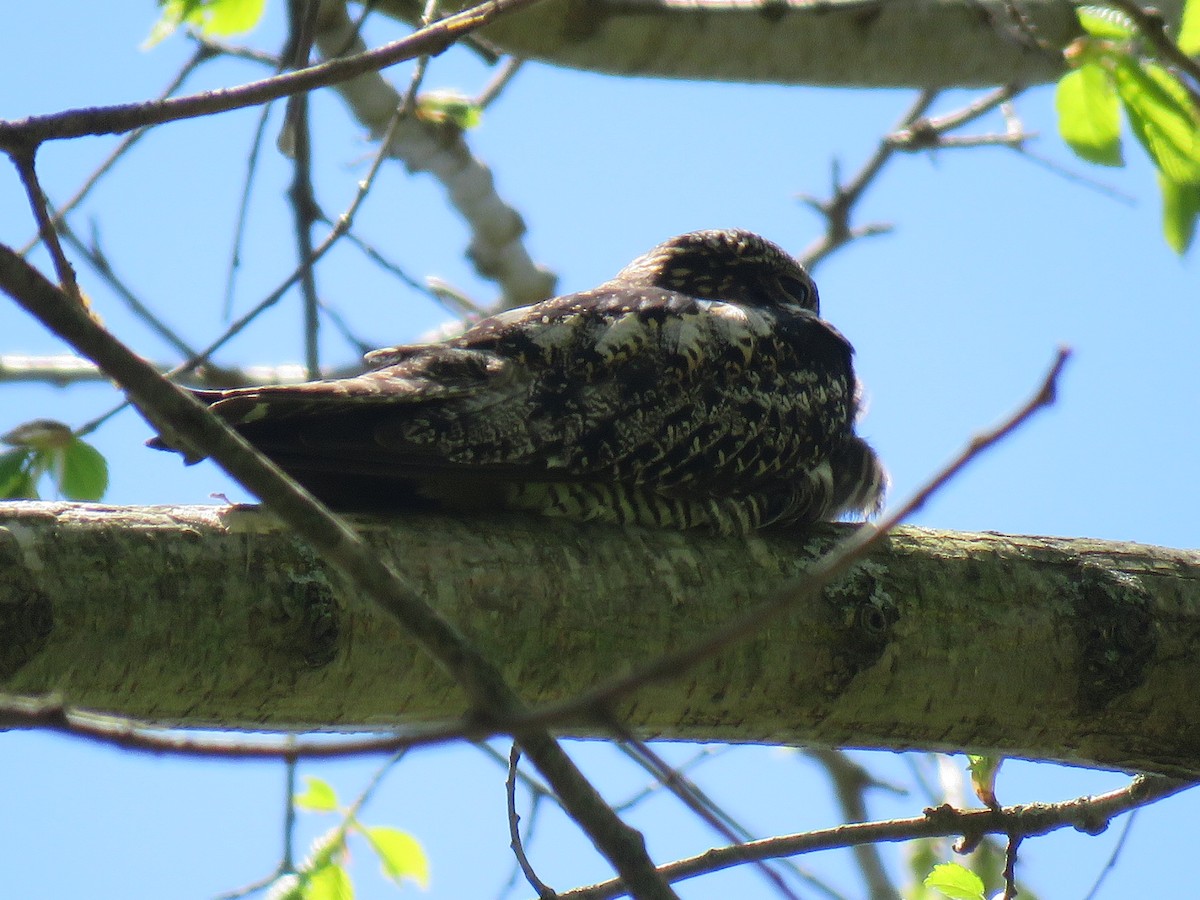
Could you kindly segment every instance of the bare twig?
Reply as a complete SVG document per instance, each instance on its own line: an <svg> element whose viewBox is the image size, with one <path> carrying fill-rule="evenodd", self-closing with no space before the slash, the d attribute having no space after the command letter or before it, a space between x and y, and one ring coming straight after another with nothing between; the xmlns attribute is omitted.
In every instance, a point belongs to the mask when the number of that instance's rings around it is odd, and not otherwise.
<svg viewBox="0 0 1200 900"><path fill-rule="evenodd" d="M77 383L108 382L108 377L91 361L81 357L67 354L42 356L15 354L0 354L0 383L33 382L62 387ZM298 364L282 364L274 366L251 366L231 368L205 366L193 371L189 377L179 379L190 385L214 388L238 387L256 385L297 383L305 379L305 368ZM362 366L353 365L323 371L322 377L329 378L347 377L362 372ZM162 362L153 364L156 370L164 374L174 371L174 366Z"/></svg>
<svg viewBox="0 0 1200 900"><path fill-rule="evenodd" d="M1005 853L1005 863L1003 874L1005 885L1003 896L1004 900L1015 900L1018 893L1016 881L1015 870L1019 847L1022 841L1022 836L1010 834Z"/></svg>
<svg viewBox="0 0 1200 900"><path fill-rule="evenodd" d="M495 101L509 84L523 65L524 60L518 57L508 57L500 70L489 82L475 99L475 104L481 108L485 108Z"/></svg>
<svg viewBox="0 0 1200 900"><path fill-rule="evenodd" d="M49 253L62 289L65 294L81 306L87 306L78 285L74 269L66 257L50 214L48 200L39 182L35 166L36 144L17 151L10 151L10 157L17 170L38 228L39 237Z"/></svg>
<svg viewBox="0 0 1200 900"><path fill-rule="evenodd" d="M1118 839L1104 867L1098 875L1091 888L1081 900L1094 900L1109 875L1114 869L1138 816L1139 809L1134 809L1125 821Z"/></svg>
<svg viewBox="0 0 1200 900"><path fill-rule="evenodd" d="M865 822L868 818L865 797L866 790L879 784L866 770L849 759L843 751L830 748L810 747L805 749L809 756L821 764L829 775L838 802L845 822ZM898 900L899 894L888 876L877 847L872 843L857 845L852 849L856 862L866 884L868 897L872 900Z"/></svg>
<svg viewBox="0 0 1200 900"><path fill-rule="evenodd" d="M1019 150L1029 141L1038 137L1038 132L1019 132L1013 133L1007 132L1003 134L994 133L960 136L947 136L939 138L935 148L939 150L960 149L970 149L982 147L1001 147Z"/></svg>
<svg viewBox="0 0 1200 900"><path fill-rule="evenodd" d="M1126 787L1101 795L1083 797L1059 803L961 811L948 806L926 809L922 817L852 824L721 848L663 866L660 870L672 883L757 860L872 843L895 842L921 838L961 835L967 837L995 833L1033 837L1070 827L1090 833L1099 833L1117 816L1193 786L1189 783L1159 776L1136 776ZM561 900L606 900L627 893L620 881L615 880L573 890L560 895Z"/></svg>
<svg viewBox="0 0 1200 900"><path fill-rule="evenodd" d="M298 261L303 312L304 357L309 379L317 379L320 373L319 346L319 303L313 259L312 231L318 217L311 172L312 161L307 92L288 97L280 142L286 149L292 161L292 180L288 194L293 216L293 227ZM289 46L281 56L294 69L300 69L308 64L314 40L314 28L318 6L317 0L291 0L288 5L290 26L288 40Z"/></svg>
<svg viewBox="0 0 1200 900"><path fill-rule="evenodd" d="M716 803L704 792L680 771L671 766L649 747L647 743L639 739L618 723L614 723L613 731L621 738L623 751L654 777L696 815L727 841L736 844L743 842L744 838L735 832ZM797 896L778 873L763 862L758 862L755 867L774 887L781 896L797 900Z"/></svg>
<svg viewBox="0 0 1200 900"><path fill-rule="evenodd" d="M158 317L124 282L116 273L100 245L98 229L93 227L89 245L83 243L66 223L62 222L58 228L62 236L74 249L111 288L137 318L185 357L194 355L195 351L190 344Z"/></svg>
<svg viewBox="0 0 1200 900"><path fill-rule="evenodd" d="M521 753L518 745L514 743L510 751L506 790L510 845L522 873L539 898L553 898L559 895L540 880L528 859L523 846L519 827L520 817L516 810L516 786L518 767Z"/></svg>
<svg viewBox="0 0 1200 900"><path fill-rule="evenodd" d="M130 133L121 141L87 178L74 195L58 208L52 223L57 227L61 225L67 215L81 203L104 175L146 134L148 129L142 128ZM200 64L214 56L214 52L205 47L199 47L171 82L161 93L159 99L164 99L173 95ZM34 236L20 251L23 257L40 241L40 236Z"/></svg>
<svg viewBox="0 0 1200 900"><path fill-rule="evenodd" d="M278 760L291 758L330 759L392 753L408 748L435 746L464 739L481 740L493 736L494 732L480 729L473 723L458 719L406 728L401 732L380 737L350 738L343 741L291 742L276 738L265 740L240 736L186 737L155 724L67 708L55 697L17 697L0 695L0 727L36 729L60 733L129 751L202 758Z"/></svg>
<svg viewBox="0 0 1200 900"><path fill-rule="evenodd" d="M972 122L992 111L1006 105L1024 89L1017 85L1008 85L980 97L963 107L951 113L935 117L918 117L903 127L895 130L883 139L907 151L936 148L943 145L944 136L949 132Z"/></svg>
<svg viewBox="0 0 1200 900"><path fill-rule="evenodd" d="M815 268L824 258L843 245L858 238L885 233L890 229L891 225L877 224L854 228L850 224L850 217L854 207L866 190L898 149L885 137L879 144L875 152L855 177L847 184L841 184L835 165L833 180L833 196L825 202L810 196L803 196L799 198L826 219L826 234L812 243L799 256L801 263L810 269ZM896 128L901 130L920 118L936 99L937 91L926 90L921 92L911 107L902 117Z"/></svg>

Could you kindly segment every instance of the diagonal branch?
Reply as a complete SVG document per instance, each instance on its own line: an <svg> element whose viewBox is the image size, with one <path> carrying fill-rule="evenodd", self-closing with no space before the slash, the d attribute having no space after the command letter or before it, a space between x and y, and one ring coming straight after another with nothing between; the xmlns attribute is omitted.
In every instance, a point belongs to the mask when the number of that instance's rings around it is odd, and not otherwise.
<svg viewBox="0 0 1200 900"><path fill-rule="evenodd" d="M393 568L377 556L359 536L257 452L244 439L111 336L76 304L10 249L0 245L0 286L49 329L108 373L149 416L166 426L167 433L210 457L249 490L262 498L266 507L288 525L358 590L399 622L457 680L480 715L505 727L525 712L525 706L501 674L446 618L429 606ZM564 806L636 894L649 900L675 897L654 870L640 833L623 824L543 726L516 724L512 736L558 794Z"/></svg>

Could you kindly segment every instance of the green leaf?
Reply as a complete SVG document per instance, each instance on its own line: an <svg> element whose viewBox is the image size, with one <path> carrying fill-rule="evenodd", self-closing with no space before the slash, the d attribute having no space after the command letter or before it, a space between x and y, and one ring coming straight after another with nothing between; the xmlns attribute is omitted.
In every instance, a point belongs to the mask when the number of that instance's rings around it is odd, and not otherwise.
<svg viewBox="0 0 1200 900"><path fill-rule="evenodd" d="M1180 185L1159 173L1159 183L1163 200L1163 225L1164 235L1169 246L1178 254L1183 255L1189 248L1194 237L1197 220L1200 216L1200 185Z"/></svg>
<svg viewBox="0 0 1200 900"><path fill-rule="evenodd" d="M973 788L979 799L991 808L1000 808L994 792L996 778L1004 757L976 755L968 755L969 769Z"/></svg>
<svg viewBox="0 0 1200 900"><path fill-rule="evenodd" d="M261 19L265 9L265 0L209 0L198 15L194 14L188 20L206 34L226 36L248 32L256 26Z"/></svg>
<svg viewBox="0 0 1200 900"><path fill-rule="evenodd" d="M332 786L323 780L312 776L305 776L306 787L304 791L295 795L294 803L297 807L317 812L328 812L335 811L338 807L338 799Z"/></svg>
<svg viewBox="0 0 1200 900"><path fill-rule="evenodd" d="M1182 52L1190 57L1200 53L1200 0L1187 0L1183 9L1180 29L1176 41Z"/></svg>
<svg viewBox="0 0 1200 900"><path fill-rule="evenodd" d="M1112 81L1105 70L1098 63L1087 63L1063 76L1057 84L1055 99L1060 133L1065 141L1078 156L1092 163L1109 166L1120 166L1124 164L1120 135L1120 105Z"/></svg>
<svg viewBox="0 0 1200 900"><path fill-rule="evenodd" d="M143 49L149 49L175 32L181 24L191 25L200 33L215 36L228 36L249 31L259 23L265 9L265 0L159 0L162 11L150 34L143 43Z"/></svg>
<svg viewBox="0 0 1200 900"><path fill-rule="evenodd" d="M1117 91L1124 106L1134 133L1165 177L1181 185L1200 184L1200 127L1186 90L1167 70L1155 64L1141 65L1132 58L1122 55L1114 58L1113 74Z"/></svg>
<svg viewBox="0 0 1200 900"><path fill-rule="evenodd" d="M482 119L482 109L478 104L458 91L450 90L435 90L421 94L418 99L417 108L418 115L427 121L436 122L450 122L460 129L465 130L476 127Z"/></svg>
<svg viewBox="0 0 1200 900"><path fill-rule="evenodd" d="M61 465L54 468L59 473L58 486L59 492L68 499L80 501L95 501L102 498L108 486L108 470L106 461L102 454L91 445L77 438L72 438L71 442L60 451Z"/></svg>
<svg viewBox="0 0 1200 900"><path fill-rule="evenodd" d="M975 873L956 863L943 863L935 867L925 879L925 886L941 893L952 900L986 900L984 893L984 883Z"/></svg>
<svg viewBox="0 0 1200 900"><path fill-rule="evenodd" d="M304 878L304 890L302 896L307 900L353 900L354 896L353 884L346 870L340 864L332 863L308 873Z"/></svg>
<svg viewBox="0 0 1200 900"><path fill-rule="evenodd" d="M1086 6L1076 9L1078 19L1085 32L1094 37L1111 40L1127 40L1133 37L1135 32L1132 21L1121 12L1103 6Z"/></svg>
<svg viewBox="0 0 1200 900"><path fill-rule="evenodd" d="M29 464L33 451L21 447L0 454L0 499L37 499L36 487L31 481Z"/></svg>
<svg viewBox="0 0 1200 900"><path fill-rule="evenodd" d="M0 441L11 446L43 451L49 451L63 448L75 438L70 427L59 421L47 419L37 419L22 424L0 437Z"/></svg>
<svg viewBox="0 0 1200 900"><path fill-rule="evenodd" d="M413 880L423 889L427 888L429 883L429 867L427 858L420 844L412 835L394 828L386 827L367 827L362 831L380 858L384 874L398 884L405 878Z"/></svg>

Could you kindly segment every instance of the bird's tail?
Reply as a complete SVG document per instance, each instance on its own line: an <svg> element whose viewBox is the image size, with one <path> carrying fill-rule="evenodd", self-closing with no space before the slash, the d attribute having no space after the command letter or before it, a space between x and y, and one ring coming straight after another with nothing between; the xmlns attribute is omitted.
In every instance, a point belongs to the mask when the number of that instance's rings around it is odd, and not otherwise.
<svg viewBox="0 0 1200 900"><path fill-rule="evenodd" d="M851 436L845 440L831 459L833 482L832 515L860 514L870 517L876 515L882 509L890 479L888 474L877 454L867 443L857 436Z"/></svg>

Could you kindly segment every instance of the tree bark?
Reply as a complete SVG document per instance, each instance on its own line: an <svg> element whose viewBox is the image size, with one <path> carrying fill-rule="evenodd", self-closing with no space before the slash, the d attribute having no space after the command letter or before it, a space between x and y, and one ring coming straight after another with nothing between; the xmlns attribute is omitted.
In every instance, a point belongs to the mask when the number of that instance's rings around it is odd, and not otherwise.
<svg viewBox="0 0 1200 900"><path fill-rule="evenodd" d="M669 682L646 686L617 709L640 735L673 739L976 751L1191 776L1200 775L1200 553L1094 540L955 533L904 527L846 578L736 647ZM306 546L253 507L118 507L60 503L0 503L0 691L25 695L58 694L68 706L188 727L354 730L453 717L466 711L461 692L389 620L355 600ZM744 538L595 526L517 516L464 520L440 515L357 520L356 525L432 603L478 642L531 704L568 699L613 674L697 639L793 577L851 526L832 526L815 533L770 533ZM565 721L557 729L568 736L600 736L595 724Z"/></svg>
<svg viewBox="0 0 1200 900"><path fill-rule="evenodd" d="M500 20L479 33L502 51L562 66L611 74L719 81L887 87L972 87L1015 83L1025 85L1054 81L1064 72L1061 49L1080 33L1072 4L1056 0L795 0L550 0ZM420 0L382 0L378 8L411 21L424 6ZM1164 0L1154 4L1172 24L1178 22L1183 0Z"/></svg>

